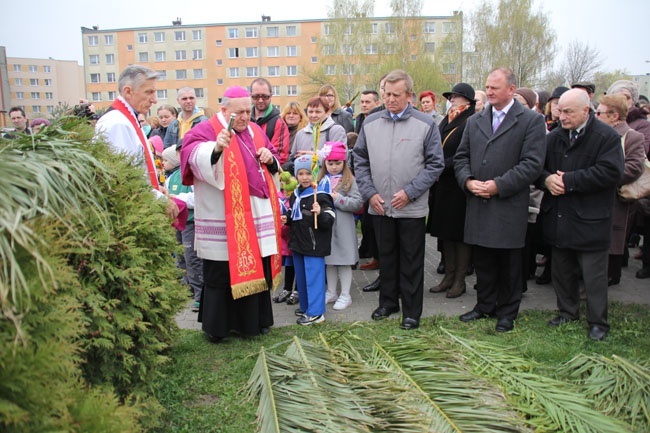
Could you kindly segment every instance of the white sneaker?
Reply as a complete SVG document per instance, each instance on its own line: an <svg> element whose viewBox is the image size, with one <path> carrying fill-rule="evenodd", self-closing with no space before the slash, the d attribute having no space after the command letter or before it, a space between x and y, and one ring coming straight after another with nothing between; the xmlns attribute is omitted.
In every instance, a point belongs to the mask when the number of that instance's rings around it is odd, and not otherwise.
<svg viewBox="0 0 650 433"><path fill-rule="evenodd" d="M325 296L326 304L328 304L332 303L336 301L338 296L337 295L336 293L326 292L326 298Z"/></svg>
<svg viewBox="0 0 650 433"><path fill-rule="evenodd" d="M335 303L333 307L334 310L343 310L350 306L352 302L351 297L349 296L348 296L343 295L339 296Z"/></svg>
<svg viewBox="0 0 650 433"><path fill-rule="evenodd" d="M305 314L297 319L297 324L302 325L308 325L320 323L324 321L325 319L324 315L310 316Z"/></svg>

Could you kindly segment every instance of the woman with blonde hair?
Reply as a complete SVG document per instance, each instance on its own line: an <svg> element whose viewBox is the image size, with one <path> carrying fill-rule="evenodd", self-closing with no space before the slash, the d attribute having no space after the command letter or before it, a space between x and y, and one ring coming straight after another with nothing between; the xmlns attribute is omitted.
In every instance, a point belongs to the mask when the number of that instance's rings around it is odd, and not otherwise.
<svg viewBox="0 0 650 433"><path fill-rule="evenodd" d="M309 123L306 115L299 102L295 101L290 101L284 108L281 113L280 117L284 120L288 127L290 134L290 149L293 145L296 134L299 130L305 127Z"/></svg>
<svg viewBox="0 0 650 433"><path fill-rule="evenodd" d="M351 114L341 107L337 91L332 85L327 84L322 86L319 90L318 96L324 99L328 104L328 114L336 124L340 125L344 128L346 133L350 132L354 132L354 122Z"/></svg>

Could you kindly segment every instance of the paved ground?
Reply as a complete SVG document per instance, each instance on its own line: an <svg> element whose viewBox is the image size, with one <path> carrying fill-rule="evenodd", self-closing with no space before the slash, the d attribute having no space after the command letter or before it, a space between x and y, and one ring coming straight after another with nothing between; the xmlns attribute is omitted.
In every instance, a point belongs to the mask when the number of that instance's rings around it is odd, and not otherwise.
<svg viewBox="0 0 650 433"><path fill-rule="evenodd" d="M466 278L468 292L458 298L452 299L446 298L444 293L433 294L428 292L428 288L438 283L442 276L437 274L436 270L440 257L437 251L435 238L427 236L427 249L425 261L425 288L423 317L441 314L453 316L462 314L472 309L476 300L475 292L472 288L475 282L475 274ZM353 270L352 294L353 304L344 311L334 311L331 304L327 305L326 320L340 322L369 321L372 312L378 305L378 292L363 293L361 289L378 277L378 271L369 271ZM623 269L621 284L610 287L609 296L610 301L618 301L628 303L637 303L650 305L650 279L643 280L635 278L635 273L641 266L641 261L630 258L629 267ZM528 284L528 290L523 297L521 309L555 310L556 306L555 295L551 284L541 286L530 280ZM294 312L296 305L273 304L275 327L295 324L296 319ZM200 324L196 320L197 314L190 311L191 302L188 300L188 307L179 314L177 320L181 328L192 329L200 329ZM633 255L639 250L633 249L629 252ZM368 260L361 260L362 264ZM541 273L540 267L537 274ZM396 319L399 315L393 315Z"/></svg>

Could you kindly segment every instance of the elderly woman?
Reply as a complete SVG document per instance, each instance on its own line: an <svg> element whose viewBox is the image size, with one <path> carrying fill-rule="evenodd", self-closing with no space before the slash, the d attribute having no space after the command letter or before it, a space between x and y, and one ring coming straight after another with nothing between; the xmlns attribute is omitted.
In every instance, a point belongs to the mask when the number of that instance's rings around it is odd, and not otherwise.
<svg viewBox="0 0 650 433"><path fill-rule="evenodd" d="M327 103L327 113L335 123L342 126L347 134L349 132L354 132L354 122L351 114L341 107L337 91L332 85L327 84L322 86L319 90L318 96L324 99Z"/></svg>
<svg viewBox="0 0 650 433"><path fill-rule="evenodd" d="M630 128L626 121L628 114L628 103L623 94L608 94L599 98L600 103L595 113L598 118L612 127L623 137L622 141L625 157L625 168L623 177L619 183L619 187L632 182L639 178L644 169L645 154L642 134ZM616 200L614 206L614 214L610 248L609 253L608 278L608 286L619 284L626 246L626 241L633 223L634 209L633 203Z"/></svg>
<svg viewBox="0 0 650 433"><path fill-rule="evenodd" d="M475 113L475 91L469 84L459 83L454 86L451 92L442 93L451 103L451 107L439 126L445 162L445 168L439 179L432 188L432 197L435 204L431 210L428 220L427 229L434 236L443 241L443 252L445 260L445 277L435 286L429 289L431 293L446 292L446 297L453 298L460 296L466 291L465 277L471 258L471 247L463 242L466 202L466 195L459 187L455 177L453 158L460 143L467 119Z"/></svg>
<svg viewBox="0 0 650 433"><path fill-rule="evenodd" d="M440 125L444 117L436 111L436 98L435 93L429 90L419 93L420 108L423 113L428 114L432 116L436 125Z"/></svg>
<svg viewBox="0 0 650 433"><path fill-rule="evenodd" d="M482 111L485 107L487 103L487 96L485 92L481 90L477 90L475 93L475 111L478 112Z"/></svg>
<svg viewBox="0 0 650 433"><path fill-rule="evenodd" d="M643 134L644 138L644 144L646 155L650 150L650 123L647 118L645 111L638 107L639 97L638 87L632 81L626 80L618 80L609 87L606 93L607 95L620 94L625 97L628 110L627 118L624 118L630 128Z"/></svg>

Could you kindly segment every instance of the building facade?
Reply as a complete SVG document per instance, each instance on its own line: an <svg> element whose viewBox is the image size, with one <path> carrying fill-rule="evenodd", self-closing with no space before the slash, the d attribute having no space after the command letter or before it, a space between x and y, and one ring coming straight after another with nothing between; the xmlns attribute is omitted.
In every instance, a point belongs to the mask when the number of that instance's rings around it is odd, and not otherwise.
<svg viewBox="0 0 650 433"><path fill-rule="evenodd" d="M7 71L10 94L10 106L21 106L25 111L28 119L43 117L47 118L57 110L65 106L71 107L79 103L80 98L84 97L83 67L75 61L48 59L37 59L29 58L7 57Z"/></svg>
<svg viewBox="0 0 650 433"><path fill-rule="evenodd" d="M333 28L330 20L271 21L270 17L263 16L260 22L196 25L182 25L179 19L170 26L105 30L82 27L85 96L99 109L106 108L117 96L117 80L121 71L130 64L140 64L158 71L160 76L157 86L158 105L169 104L176 106L176 90L187 85L196 89L198 106L218 109L221 96L227 87L234 85L247 86L257 77L267 78L273 86L273 103L280 108L292 100L305 100L313 94L316 83L311 77L320 69L324 76L347 72L333 70L326 59L333 56L321 42L321 37L330 34ZM432 57L435 44L441 44L447 35L443 29L458 28L447 24L459 20L456 16L443 17L421 17L416 19L423 33L412 37L422 38L422 45ZM364 57L371 64L373 55L381 54L382 45L380 37L391 30L388 18L368 18L368 31L377 40L362 47ZM364 68L365 74L372 68Z"/></svg>

